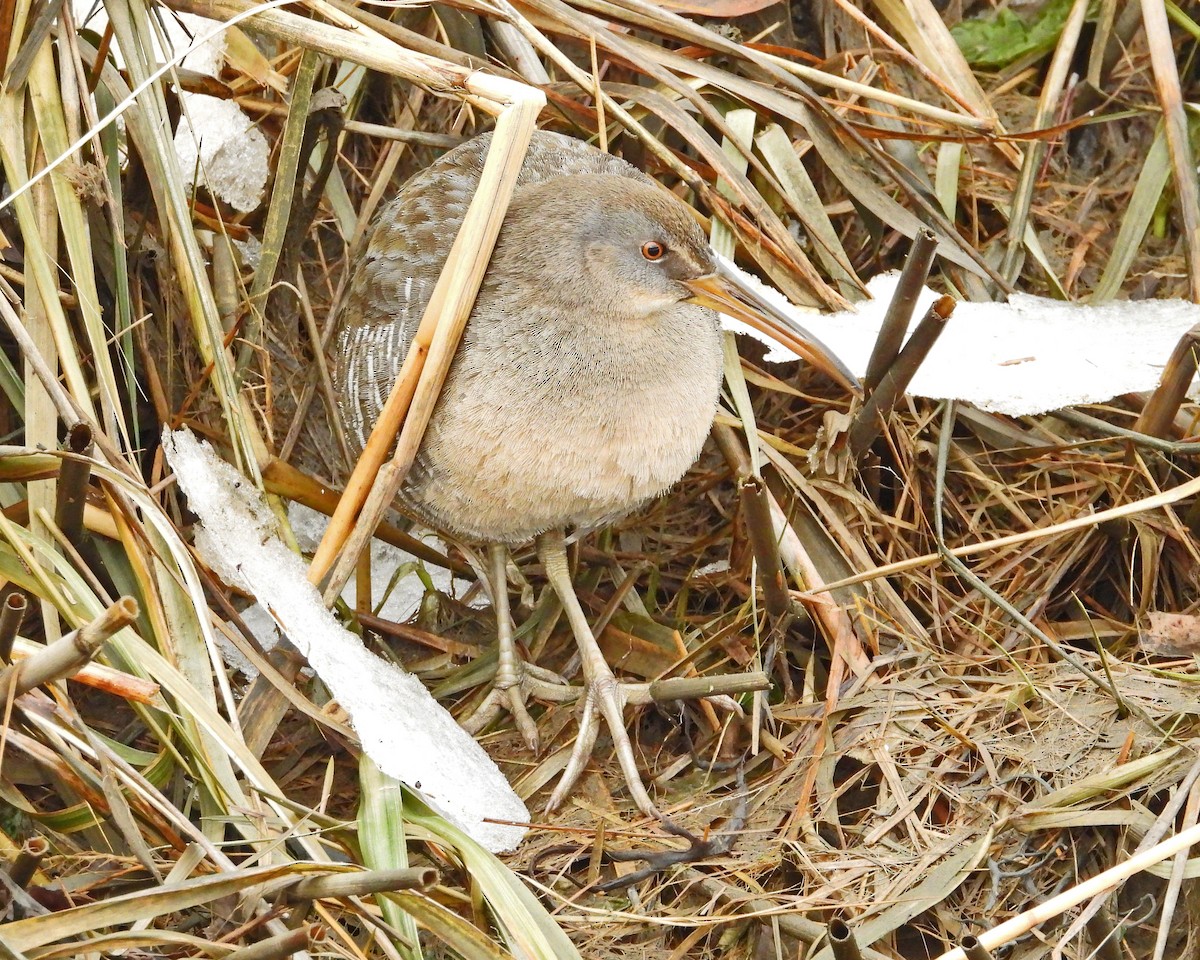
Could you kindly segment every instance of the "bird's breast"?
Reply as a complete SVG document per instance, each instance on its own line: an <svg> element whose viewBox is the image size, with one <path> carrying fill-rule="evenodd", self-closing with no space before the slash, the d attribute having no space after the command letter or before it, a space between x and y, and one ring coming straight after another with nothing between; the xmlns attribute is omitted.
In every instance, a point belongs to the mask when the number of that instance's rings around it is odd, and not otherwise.
<svg viewBox="0 0 1200 960"><path fill-rule="evenodd" d="M625 513L674 484L697 458L713 419L721 378L721 343L715 315L702 308L681 304L662 320L620 324L598 318L584 330L548 318L525 317L518 323L493 324L474 316L450 372L421 449L419 468L405 493L406 500L431 524L468 538L514 543L528 540L543 530L570 525L589 526Z"/></svg>

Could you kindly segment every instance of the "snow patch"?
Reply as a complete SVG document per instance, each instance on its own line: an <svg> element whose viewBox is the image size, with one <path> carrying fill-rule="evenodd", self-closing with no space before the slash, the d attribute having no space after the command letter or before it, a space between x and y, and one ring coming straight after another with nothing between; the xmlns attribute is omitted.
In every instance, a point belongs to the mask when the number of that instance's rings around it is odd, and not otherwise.
<svg viewBox="0 0 1200 960"><path fill-rule="evenodd" d="M419 790L432 806L493 852L514 848L524 835L525 827L484 822L486 818L524 823L530 818L526 807L482 748L454 720L416 678L369 652L358 638L339 624L306 578L306 565L277 537L275 519L250 482L185 429L163 432L163 447L191 508L200 518L195 548L222 579L251 593L307 659L349 715L365 750L383 771Z"/></svg>
<svg viewBox="0 0 1200 960"><path fill-rule="evenodd" d="M913 396L967 401L986 411L1012 416L1033 415L1072 405L1102 402L1125 393L1154 390L1179 339L1200 321L1200 305L1180 300L1119 301L1098 305L1075 304L1026 294L1014 294L1006 304L959 301L941 336L907 390ZM831 349L855 373L862 377L900 274L893 272L874 277L866 287L873 298L850 311L824 315L803 310L751 275L741 274L767 299L793 316ZM774 363L797 359L794 354L730 318L723 318L724 328L752 334L772 347L766 358ZM926 287L921 294L910 327L910 333L938 295Z"/></svg>

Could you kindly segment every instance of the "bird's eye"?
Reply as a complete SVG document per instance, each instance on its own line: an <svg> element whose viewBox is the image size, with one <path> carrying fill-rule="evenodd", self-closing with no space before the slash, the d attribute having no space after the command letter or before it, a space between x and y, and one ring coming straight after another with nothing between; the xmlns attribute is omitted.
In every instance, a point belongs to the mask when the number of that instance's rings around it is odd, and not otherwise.
<svg viewBox="0 0 1200 960"><path fill-rule="evenodd" d="M645 259L652 262L661 260L665 256L667 251L665 245L657 241L648 241L641 246L641 253Z"/></svg>

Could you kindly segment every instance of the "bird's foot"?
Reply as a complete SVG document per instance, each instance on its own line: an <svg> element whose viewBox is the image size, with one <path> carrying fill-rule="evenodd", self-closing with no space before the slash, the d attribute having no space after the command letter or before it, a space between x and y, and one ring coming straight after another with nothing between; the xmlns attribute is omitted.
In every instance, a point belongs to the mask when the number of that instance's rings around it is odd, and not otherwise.
<svg viewBox="0 0 1200 960"><path fill-rule="evenodd" d="M614 748L632 797L641 811L648 816L661 819L661 815L649 797L637 766L630 736L625 725L623 709L629 699L629 691L644 688L645 684L623 684L617 681L610 668L602 662L587 683L580 707L579 732L567 765L546 807L546 813L556 810L570 792L593 753L599 727L599 719L602 714L614 744Z"/></svg>
<svg viewBox="0 0 1200 960"><path fill-rule="evenodd" d="M527 699L532 698L560 701L574 698L575 690L553 672L526 662L514 655L511 662L502 663L484 700L460 725L473 735L478 734L496 719L501 712L508 712L513 718L518 731L528 748L535 753L540 750L540 737L536 723L528 712Z"/></svg>

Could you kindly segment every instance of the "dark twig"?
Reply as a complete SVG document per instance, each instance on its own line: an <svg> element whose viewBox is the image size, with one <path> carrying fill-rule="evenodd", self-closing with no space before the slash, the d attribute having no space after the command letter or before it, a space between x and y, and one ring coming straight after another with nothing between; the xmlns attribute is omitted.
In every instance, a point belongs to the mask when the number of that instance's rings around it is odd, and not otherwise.
<svg viewBox="0 0 1200 960"><path fill-rule="evenodd" d="M937 243L936 235L926 227L917 234L904 265L896 288L885 315L871 355L863 381L864 396L870 397L897 359L921 291L928 276L935 255Z"/></svg>
<svg viewBox="0 0 1200 960"><path fill-rule="evenodd" d="M733 847L747 820L749 792L746 788L743 761L737 768L736 780L738 792L735 807L720 833L703 839L694 835L666 817L660 819L660 824L667 833L686 839L689 843L688 848L649 853L639 850L616 850L605 847L599 856L603 862L645 862L645 866L631 873L597 885L594 889L603 892L630 887L674 865L692 863L727 854ZM530 873L539 873L541 862L550 857L565 853L573 853L574 859L563 869L568 872L589 867L594 859L593 851L574 845L558 845L539 852L530 865Z"/></svg>
<svg viewBox="0 0 1200 960"><path fill-rule="evenodd" d="M84 511L91 468L90 458L93 444L92 430L86 423L78 422L71 427L66 444L67 451L78 456L63 458L59 474L54 517L56 525L73 546L78 547L83 537L84 529Z"/></svg>
<svg viewBox="0 0 1200 960"><path fill-rule="evenodd" d="M741 500L747 531L757 566L759 580L763 593L764 606L771 618L781 618L791 609L791 602L780 561L777 538L771 518L764 482L760 477L746 476L740 482Z"/></svg>
<svg viewBox="0 0 1200 960"><path fill-rule="evenodd" d="M6 664L10 661L13 644L24 618L28 606L26 597L23 593L14 590L6 595L0 609L0 665Z"/></svg>
<svg viewBox="0 0 1200 960"><path fill-rule="evenodd" d="M867 399L848 432L848 444L851 454L856 457L867 451L882 429L883 418L892 410L940 335L946 322L953 313L955 302L951 297L943 296L932 305L876 388Z"/></svg>
<svg viewBox="0 0 1200 960"><path fill-rule="evenodd" d="M1160 383L1144 408L1134 428L1136 432L1156 437L1164 437L1186 395L1187 389L1197 372L1198 350L1200 346L1200 323L1182 336L1172 353L1164 369Z"/></svg>
<svg viewBox="0 0 1200 960"><path fill-rule="evenodd" d="M828 924L828 938L835 960L862 960L862 952L850 926L845 922L839 919L835 919Z"/></svg>
<svg viewBox="0 0 1200 960"><path fill-rule="evenodd" d="M95 619L19 663L0 669L0 690L4 696L11 690L13 696L18 696L40 685L73 675L94 656L102 644L118 631L133 622L139 613L138 603L132 598L127 596L120 599Z"/></svg>

